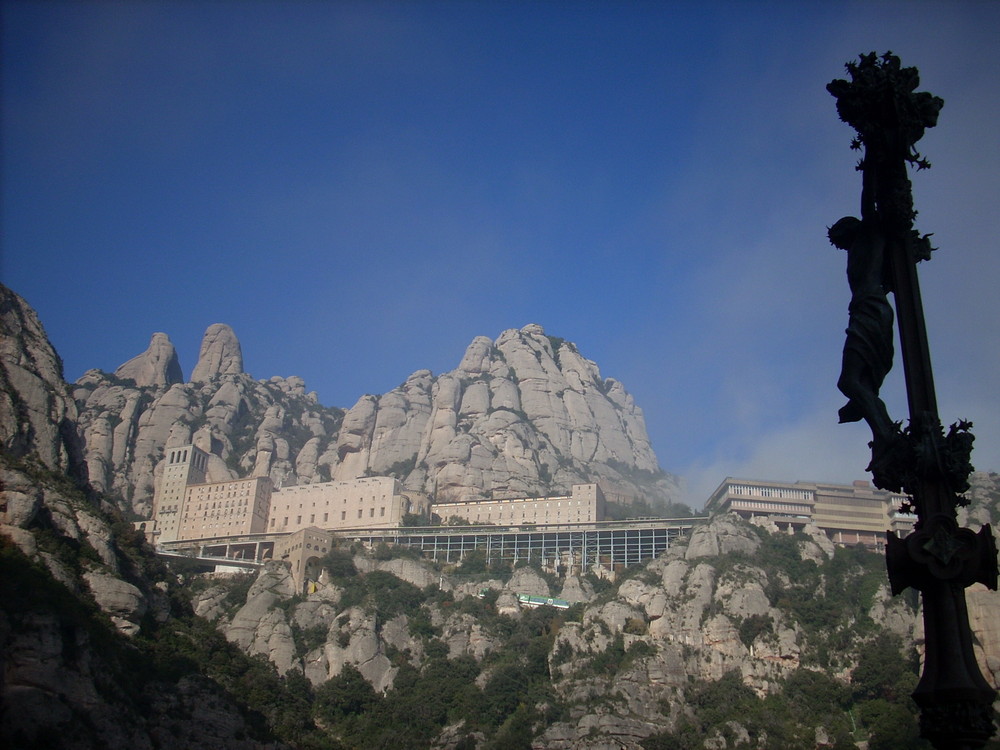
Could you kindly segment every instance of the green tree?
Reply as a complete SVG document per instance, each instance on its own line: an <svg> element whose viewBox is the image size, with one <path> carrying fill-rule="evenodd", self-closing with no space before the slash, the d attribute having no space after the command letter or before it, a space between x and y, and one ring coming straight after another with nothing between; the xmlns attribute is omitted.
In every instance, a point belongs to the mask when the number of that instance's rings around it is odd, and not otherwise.
<svg viewBox="0 0 1000 750"><path fill-rule="evenodd" d="M349 550L341 547L333 547L330 551L319 560L319 566L327 571L331 578L336 579L343 579L356 576L358 572L353 561L353 556Z"/></svg>
<svg viewBox="0 0 1000 750"><path fill-rule="evenodd" d="M852 674L851 681L853 697L859 701L877 699L884 699L893 703L909 702L909 697L917 683L917 663L912 659L903 658L901 638L897 635L888 633L881 633L873 640L861 646L858 651L858 663Z"/></svg>
<svg viewBox="0 0 1000 750"><path fill-rule="evenodd" d="M404 514L401 522L401 526L406 527L417 527L427 525L428 521L429 520L419 514L409 512Z"/></svg>
<svg viewBox="0 0 1000 750"><path fill-rule="evenodd" d="M532 728L534 712L523 704L519 704L498 729L493 739L487 745L488 750L531 750L533 733Z"/></svg>
<svg viewBox="0 0 1000 750"><path fill-rule="evenodd" d="M369 683L353 665L347 663L339 673L315 690L314 712L316 716L330 723L338 723L348 717L359 716L373 708L379 701L379 697Z"/></svg>
<svg viewBox="0 0 1000 750"><path fill-rule="evenodd" d="M899 748L919 749L931 747L919 737L919 730L915 715L903 706L891 703L883 699L874 699L859 705L859 718L869 733L868 744L869 750L895 750Z"/></svg>

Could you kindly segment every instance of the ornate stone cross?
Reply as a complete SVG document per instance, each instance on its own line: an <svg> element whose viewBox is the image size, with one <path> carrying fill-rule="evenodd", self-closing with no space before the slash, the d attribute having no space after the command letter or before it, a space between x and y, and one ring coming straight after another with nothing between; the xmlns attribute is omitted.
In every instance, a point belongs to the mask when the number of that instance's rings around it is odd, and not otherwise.
<svg viewBox="0 0 1000 750"><path fill-rule="evenodd" d="M964 589L976 581L997 589L997 551L990 527L984 525L978 534L957 525L956 507L966 503L972 441L971 423L959 421L945 435L938 413L916 264L931 257L930 235L920 235L913 227L915 215L907 164L919 170L931 166L913 148L928 127L934 127L944 101L926 92L915 92L919 82L918 69L901 67L899 58L889 53L879 56L873 52L846 66L851 80L834 79L826 88L836 99L839 117L858 133L851 146L864 152L857 169L862 172L861 216L840 219L828 230L831 243L847 251L848 278L852 295L839 387L849 401L840 411L841 422L866 420L872 432L870 469L877 487L907 494L910 499L901 510L915 512L919 519L905 540L887 531L887 569L894 596L912 585L922 593L926 646L923 672L913 696L921 710L921 734L938 749L963 750L982 747L994 733L992 706L996 693L981 675L973 652ZM893 360L893 313L886 297L890 292L894 299L909 411L909 425L904 429L890 418L878 392Z"/></svg>

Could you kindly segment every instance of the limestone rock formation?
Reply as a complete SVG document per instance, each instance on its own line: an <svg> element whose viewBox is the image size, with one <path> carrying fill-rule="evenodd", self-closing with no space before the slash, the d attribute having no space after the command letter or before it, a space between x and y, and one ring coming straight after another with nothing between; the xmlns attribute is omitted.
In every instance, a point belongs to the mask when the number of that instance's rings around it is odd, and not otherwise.
<svg viewBox="0 0 1000 750"><path fill-rule="evenodd" d="M525 594L533 596L548 597L552 595L547 581L533 569L529 567L523 567L516 570L505 588L516 594Z"/></svg>
<svg viewBox="0 0 1000 750"><path fill-rule="evenodd" d="M148 607L143 593L138 587L111 574L88 570L83 576L98 606L108 615L119 630L128 635L136 635L140 628L139 624Z"/></svg>
<svg viewBox="0 0 1000 750"><path fill-rule="evenodd" d="M150 561L149 552L134 548L126 523L115 524L115 509L89 487L78 436L75 406L61 377L61 363L30 307L18 296L0 286L0 485L3 489L0 517L0 708L0 745L7 747L56 747L79 750L103 747L128 747L143 750L167 746L251 750L264 744L249 738L251 731L236 706L215 684L194 674L172 681L158 681L155 675L130 673L135 647L123 644L120 635L135 636L142 623L151 628L170 619L170 604L165 581L154 581L141 571ZM99 609L111 622L93 616Z"/></svg>
<svg viewBox="0 0 1000 750"><path fill-rule="evenodd" d="M346 664L353 664L378 692L383 692L391 686L397 671L385 654L384 640L378 630L378 624L374 615L356 607L352 607L341 614L331 629L332 639L328 639L325 645L306 655L304 671L307 678L317 685L340 673Z"/></svg>
<svg viewBox="0 0 1000 750"><path fill-rule="evenodd" d="M48 468L67 472L79 480L86 479L82 444L76 427L77 407L67 392L62 370L62 361L52 347L36 314L16 293L0 284L0 448L16 457L34 455Z"/></svg>
<svg viewBox="0 0 1000 750"><path fill-rule="evenodd" d="M571 343L547 335L538 324L505 331L495 341L482 336L473 339L455 370L436 376L427 369L414 371L400 386L380 396L364 395L348 411L321 406L299 377L256 380L242 371L241 345L230 327L217 323L206 330L199 361L189 383L177 382L166 367L168 339L156 333L148 351L120 367L115 378L93 369L80 378L74 390L91 481L97 488L119 497L123 505L143 516L149 512L164 449L192 442L210 453L209 482L240 476L269 475L277 487L382 474L396 476L409 488L442 500L568 493L574 483L600 482L610 500L641 498L653 504L670 500L676 493L676 479L661 470L648 439L641 411L618 381L602 377L596 364L584 358Z"/></svg>
<svg viewBox="0 0 1000 750"><path fill-rule="evenodd" d="M168 387L174 384L183 382L183 377L176 351L167 334L158 332L153 334L149 346L146 351L122 364L114 372L115 377L122 379L130 379L139 387Z"/></svg>
<svg viewBox="0 0 1000 750"><path fill-rule="evenodd" d="M307 393L300 377L274 377L261 382L242 372L224 372L242 368L238 365L204 368L209 382L174 383L168 387L135 386L92 369L77 381L73 394L80 405L80 423L87 447L86 458L92 485L120 498L122 504L140 515L148 515L165 449L193 442L209 453L208 482L254 475L270 475L277 485L329 479L330 467L322 463L321 451L337 433L343 412L318 405L315 393ZM222 362L222 350L240 347L226 326L227 334L210 335L214 326L206 334L206 341L211 343L202 361Z"/></svg>
<svg viewBox="0 0 1000 750"><path fill-rule="evenodd" d="M712 524L699 527L694 531L686 552L687 559L691 560L703 557L714 557L733 553L754 554L760 546L760 540L737 516L726 514L715 517Z"/></svg>
<svg viewBox="0 0 1000 750"><path fill-rule="evenodd" d="M278 563L270 563L261 573L249 590L246 602L223 629L225 637L250 654L264 654L275 666L282 675L291 668L295 659L292 632L283 610L274 608L275 603L294 595L295 589L288 568Z"/></svg>
<svg viewBox="0 0 1000 750"><path fill-rule="evenodd" d="M663 473L651 448L641 411L617 380L602 378L596 364L582 357L573 344L547 336L539 325L504 331L496 341L477 336L469 345L456 370L434 378L427 370L416 371L402 386L380 397L364 396L346 415L336 451L341 463L333 468L334 478L349 479L364 471L375 473L402 472L407 486L428 492L441 501L496 496L568 492L572 484L600 480L610 494L663 502L677 490L673 478Z"/></svg>
<svg viewBox="0 0 1000 750"><path fill-rule="evenodd" d="M237 375L243 373L243 363L242 352L238 339L230 326L220 323L209 325L205 333L201 344L198 361L192 374L191 381L195 383L207 382L220 375Z"/></svg>
<svg viewBox="0 0 1000 750"><path fill-rule="evenodd" d="M92 750L96 748L132 748L140 750L169 747L228 750L251 750L276 747L248 739L248 726L235 705L215 685L194 675L182 678L176 684L152 683L139 695L130 695L125 684L117 682L118 668L95 642L92 631L53 612L37 609L27 617L9 616L0 610L0 646L4 655L3 701L0 705L0 742L6 747L57 747L69 750Z"/></svg>

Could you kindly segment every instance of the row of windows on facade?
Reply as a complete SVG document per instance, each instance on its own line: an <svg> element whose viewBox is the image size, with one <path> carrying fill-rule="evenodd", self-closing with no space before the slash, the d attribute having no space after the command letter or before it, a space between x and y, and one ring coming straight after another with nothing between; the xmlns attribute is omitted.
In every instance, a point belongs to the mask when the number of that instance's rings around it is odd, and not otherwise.
<svg viewBox="0 0 1000 750"><path fill-rule="evenodd" d="M322 522L329 522L329 513L323 513ZM316 523L316 514L310 514L309 523ZM386 508L381 506L379 516L384 518ZM369 517L374 517L375 513L375 508L369 508ZM347 511L341 511L341 521L346 520ZM363 509L358 509L357 514L357 518L363 518ZM284 517L282 526L287 526L289 522L289 517ZM303 516L300 515L296 517L296 524L301 524ZM272 517L270 524L273 528L276 524L276 518Z"/></svg>
<svg viewBox="0 0 1000 750"><path fill-rule="evenodd" d="M323 505L323 507L329 507L332 501L328 499ZM342 504L347 504L348 499L346 496L342 498ZM377 502L376 496L371 496L371 502L373 503ZM380 499L382 502L386 502L386 495L382 495ZM299 502L298 509L303 509L304 504ZM317 503L313 502L311 505L312 509L316 507ZM360 498L359 501L364 502L365 498Z"/></svg>
<svg viewBox="0 0 1000 750"><path fill-rule="evenodd" d="M848 497L837 496L837 497L824 498L822 502L818 504L818 507L827 507L848 506L866 508L879 508L884 507L886 501L880 498Z"/></svg>
<svg viewBox="0 0 1000 750"><path fill-rule="evenodd" d="M221 508L213 512L207 509L199 512L202 519L211 518L219 518L227 516L238 515L244 518L247 514L245 509ZM266 518L268 514L266 509L254 508L253 515ZM199 511L191 511L190 515L195 518L198 517ZM185 513L184 519L189 518L189 513Z"/></svg>
<svg viewBox="0 0 1000 750"><path fill-rule="evenodd" d="M795 490L783 488L767 487L748 485L731 485L730 490L732 494L766 497L805 500L813 500L813 493L805 490Z"/></svg>
<svg viewBox="0 0 1000 750"><path fill-rule="evenodd" d="M510 518L518 517L522 518L529 517L539 518L541 511L537 510L511 510L509 514ZM493 513L487 511L482 513L476 512L476 519L493 517ZM547 519L551 512L560 517L562 516L562 511L551 511L547 510L543 512ZM578 518L582 514L589 515L589 510L576 509L575 513ZM499 519L504 517L504 510L502 509L496 514ZM569 510L568 515L572 514L574 510Z"/></svg>
<svg viewBox="0 0 1000 750"><path fill-rule="evenodd" d="M755 510L778 511L788 513L798 513L807 514L811 512L811 508L808 506L792 504L782 504L758 501L738 500L733 503L734 507L741 509Z"/></svg>
<svg viewBox="0 0 1000 750"><path fill-rule="evenodd" d="M844 504L851 505L878 504L887 502L892 503L900 503L910 499L907 495L893 494L887 496L880 493L877 495L863 495L859 496L853 493L829 491L825 491L818 497L822 498L818 501L827 504Z"/></svg>
<svg viewBox="0 0 1000 750"><path fill-rule="evenodd" d="M208 488L198 488L196 487L189 490L187 494L189 498L193 498L197 495L199 499L203 499L207 493L211 496L211 492L206 489ZM216 492L215 497L220 498L249 497L250 493L248 489L241 492L228 492L224 495L220 492Z"/></svg>
<svg viewBox="0 0 1000 750"><path fill-rule="evenodd" d="M259 477L250 479L239 480L229 483L212 483L200 484L191 483L191 489L198 491L237 491L248 492L250 487L259 481Z"/></svg>
<svg viewBox="0 0 1000 750"><path fill-rule="evenodd" d="M825 509L815 514L818 519L828 518L863 519L870 519L874 521L878 521L885 520L885 512L844 511L830 509Z"/></svg>
<svg viewBox="0 0 1000 750"><path fill-rule="evenodd" d="M236 502L225 502L220 501L212 502L210 508L207 501L204 502L204 508L205 510L220 508L218 509L240 507L248 505L248 499L242 499ZM196 510L201 511L203 506L200 502L197 506ZM268 504L263 504L262 507L266 508Z"/></svg>
<svg viewBox="0 0 1000 750"><path fill-rule="evenodd" d="M186 530L179 532L189 535L185 538L194 538L193 534L206 537L234 536L242 534L254 533L250 527L236 523L219 523L217 524L208 524L191 526Z"/></svg>
<svg viewBox="0 0 1000 750"><path fill-rule="evenodd" d="M309 542L303 543L299 543L288 548L287 552L290 553L296 550L302 549L304 545L306 549L311 550L315 549L315 551L323 553L327 552L327 547L317 543L315 547Z"/></svg>
<svg viewBox="0 0 1000 750"><path fill-rule="evenodd" d="M544 509L547 511L553 508L557 509L562 508L562 503L539 503L528 506L515 506L505 503L494 503L494 504L469 507L459 504L450 506L448 505L438 506L441 510L445 511L451 508L458 510L472 510L490 512L496 511L503 512L508 509L512 514L517 512L524 513ZM577 500L575 504L571 501L566 502L566 508L579 508L582 506L590 507L589 503Z"/></svg>
<svg viewBox="0 0 1000 750"><path fill-rule="evenodd" d="M489 513L494 509L498 509L502 514L505 508L509 508L511 512L519 511L522 513L528 513L524 508L512 507L511 502L505 501L500 502L492 501L485 503L457 503L453 504L445 503L433 507L443 513L447 513L450 510L470 510L474 507L478 513L481 508L486 508L486 512ZM543 503L538 503L534 508L550 508L554 506L557 508L562 508L562 502L547 502ZM567 509L573 507L573 500L567 500L566 505ZM585 500L577 500L575 504L580 505L585 504Z"/></svg>
<svg viewBox="0 0 1000 750"><path fill-rule="evenodd" d="M834 532L827 532L827 536L837 543L846 544L862 542L873 543L877 545L884 542L880 533L874 532L852 531L838 531Z"/></svg>

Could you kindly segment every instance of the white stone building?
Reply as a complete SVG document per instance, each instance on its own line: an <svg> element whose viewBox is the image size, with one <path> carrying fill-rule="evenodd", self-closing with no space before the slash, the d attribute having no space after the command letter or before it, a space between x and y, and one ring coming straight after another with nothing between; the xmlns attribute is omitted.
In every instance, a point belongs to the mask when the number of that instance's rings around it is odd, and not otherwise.
<svg viewBox="0 0 1000 750"><path fill-rule="evenodd" d="M913 514L899 512L900 507L908 500L907 496L874 488L864 479L849 485L811 482L785 482L726 478L706 502L705 511L709 513L734 512L744 517L767 516L781 527L796 529L814 523L835 543L846 545L862 544L877 550L883 549L886 531L893 530L903 537L911 531L916 518Z"/></svg>
<svg viewBox="0 0 1000 750"><path fill-rule="evenodd" d="M394 477L367 477L353 480L308 484L281 488L273 493L267 531L279 533L296 531L313 526L323 529L388 528L401 526L406 513L428 516L429 501L422 494L405 490Z"/></svg>
<svg viewBox="0 0 1000 750"><path fill-rule="evenodd" d="M177 539L192 539L260 533L266 530L272 495L272 483L269 477L254 477L213 483L189 484L185 491L185 499L181 513L180 528Z"/></svg>
<svg viewBox="0 0 1000 750"><path fill-rule="evenodd" d="M209 454L193 445L166 449L161 476L155 487L152 513L157 541L165 542L179 540L187 486L205 482Z"/></svg>
<svg viewBox="0 0 1000 750"><path fill-rule="evenodd" d="M583 523L590 523L604 520L606 511L606 500L598 484L580 484L572 486L570 495L553 497L482 500L474 500L457 502L435 503L431 509L443 524L451 518L456 517L474 524L515 525Z"/></svg>

